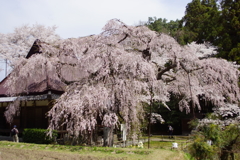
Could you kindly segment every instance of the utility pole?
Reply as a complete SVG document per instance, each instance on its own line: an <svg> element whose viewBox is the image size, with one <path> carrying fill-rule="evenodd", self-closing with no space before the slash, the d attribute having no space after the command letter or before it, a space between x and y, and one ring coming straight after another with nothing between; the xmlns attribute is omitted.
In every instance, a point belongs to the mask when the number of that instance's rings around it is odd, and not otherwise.
<svg viewBox="0 0 240 160"><path fill-rule="evenodd" d="M190 75L189 74L191 73L188 72L188 77L189 87L190 93L192 104L191 103L192 107L193 119L195 119L195 108L193 100L192 91L191 86Z"/></svg>
<svg viewBox="0 0 240 160"><path fill-rule="evenodd" d="M148 131L148 150L150 147L150 143L151 129L151 123L152 109L152 103L153 99L151 98L153 98L152 87L150 90L151 97L150 102L150 113L149 118Z"/></svg>
<svg viewBox="0 0 240 160"><path fill-rule="evenodd" d="M5 78L7 75L7 59L5 59L5 65L6 63L5 68Z"/></svg>

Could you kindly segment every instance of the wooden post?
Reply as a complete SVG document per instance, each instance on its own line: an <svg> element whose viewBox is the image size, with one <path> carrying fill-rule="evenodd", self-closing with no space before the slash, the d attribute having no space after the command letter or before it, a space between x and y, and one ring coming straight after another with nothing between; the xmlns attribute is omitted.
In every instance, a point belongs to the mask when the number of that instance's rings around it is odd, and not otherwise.
<svg viewBox="0 0 240 160"><path fill-rule="evenodd" d="M24 119L24 124L23 128L26 128L27 116L27 102L25 100L23 107L24 105L24 114L25 112Z"/></svg>
<svg viewBox="0 0 240 160"><path fill-rule="evenodd" d="M5 78L7 75L7 59L5 59L6 64L5 69Z"/></svg>
<svg viewBox="0 0 240 160"><path fill-rule="evenodd" d="M148 131L148 148L150 148L150 142L151 128L151 121L152 107L152 100L153 102L152 98L153 96L152 91L152 87L150 90L151 97L150 102L150 113L149 118Z"/></svg>
<svg viewBox="0 0 240 160"><path fill-rule="evenodd" d="M195 110L194 112L195 106L194 105L192 93L191 84L189 73L188 71L188 77L189 87L191 98L192 103L192 107L193 119L195 119Z"/></svg>

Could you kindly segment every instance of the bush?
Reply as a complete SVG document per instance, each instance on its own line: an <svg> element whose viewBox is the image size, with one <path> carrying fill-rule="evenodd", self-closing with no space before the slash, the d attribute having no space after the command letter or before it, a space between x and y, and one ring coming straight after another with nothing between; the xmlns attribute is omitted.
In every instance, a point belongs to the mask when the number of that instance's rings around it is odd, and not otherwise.
<svg viewBox="0 0 240 160"><path fill-rule="evenodd" d="M196 158L197 159L205 160L209 159L213 159L214 156L216 156L217 149L214 145L210 145L206 142L204 137L202 136L197 136L194 141L190 146L189 144L189 151L192 157Z"/></svg>
<svg viewBox="0 0 240 160"><path fill-rule="evenodd" d="M53 137L48 136L47 134L48 130L46 129L30 129L26 128L25 130L24 128L23 135L23 141L29 143L45 144L49 144L54 142L57 136L57 131L53 131L52 136Z"/></svg>

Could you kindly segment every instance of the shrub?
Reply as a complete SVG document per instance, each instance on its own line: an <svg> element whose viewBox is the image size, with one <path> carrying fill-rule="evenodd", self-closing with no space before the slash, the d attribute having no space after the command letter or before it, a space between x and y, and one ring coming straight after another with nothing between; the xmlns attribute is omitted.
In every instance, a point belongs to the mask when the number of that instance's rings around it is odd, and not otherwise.
<svg viewBox="0 0 240 160"><path fill-rule="evenodd" d="M23 135L23 141L29 143L45 144L49 144L54 142L57 136L57 131L53 131L52 136L53 137L48 136L47 134L48 130L46 129L30 129L26 128L25 130L24 128Z"/></svg>
<svg viewBox="0 0 240 160"><path fill-rule="evenodd" d="M191 156L197 159L205 160L209 159L213 159L213 158L216 154L216 150L215 146L210 145L206 142L205 142L203 137L199 136L200 137L197 137L193 143L189 146L189 149Z"/></svg>

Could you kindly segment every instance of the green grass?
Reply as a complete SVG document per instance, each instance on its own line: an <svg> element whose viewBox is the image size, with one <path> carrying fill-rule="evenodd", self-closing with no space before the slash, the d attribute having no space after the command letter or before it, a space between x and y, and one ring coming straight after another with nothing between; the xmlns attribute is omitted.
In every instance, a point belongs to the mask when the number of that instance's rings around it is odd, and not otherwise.
<svg viewBox="0 0 240 160"><path fill-rule="evenodd" d="M135 146L126 148L101 147L76 146L60 145L52 145L54 144L48 145L41 144L21 143L17 143L6 141L0 141L0 159L8 160L13 159L23 160L38 159L62 159L67 160L65 159L99 160L103 159L110 160L154 160L162 159L167 160L188 160L187 156L182 151L178 150L171 150L160 146L167 146L172 142L151 142L151 148L147 150L147 146L145 143L143 149L136 148Z"/></svg>
<svg viewBox="0 0 240 160"><path fill-rule="evenodd" d="M191 137L187 136L174 136L174 138L169 139L167 135L155 135L150 138L150 148L159 149L171 149L172 145L172 143L176 142L177 144L178 142L178 146L180 150L184 150L188 144L189 145L191 142ZM146 146L148 147L148 142L146 142L145 145ZM144 137L145 140L149 140L147 138L149 137Z"/></svg>

